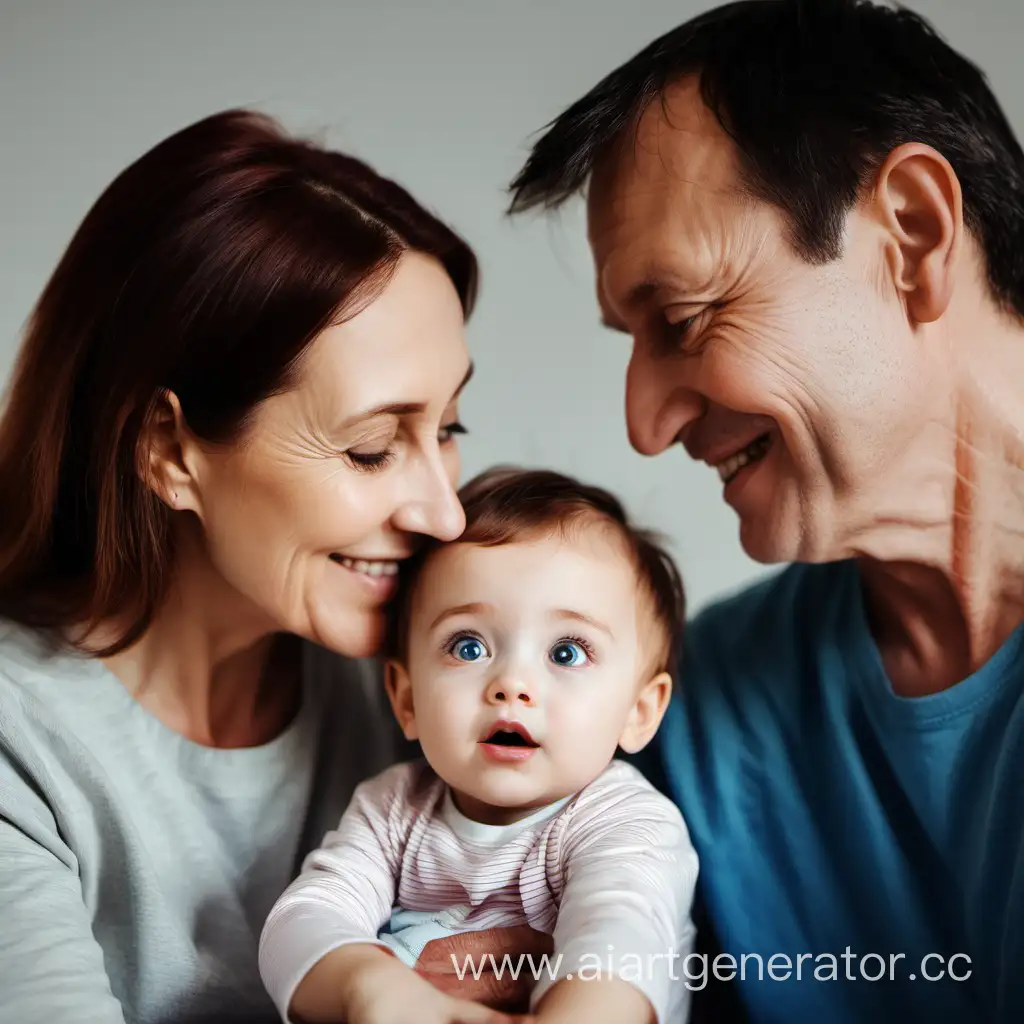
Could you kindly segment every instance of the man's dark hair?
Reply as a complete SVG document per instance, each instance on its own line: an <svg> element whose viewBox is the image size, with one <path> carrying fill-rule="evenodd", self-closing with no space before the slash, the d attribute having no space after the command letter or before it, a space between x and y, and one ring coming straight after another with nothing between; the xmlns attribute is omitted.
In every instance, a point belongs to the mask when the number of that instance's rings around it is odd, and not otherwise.
<svg viewBox="0 0 1024 1024"><path fill-rule="evenodd" d="M919 14L862 0L742 0L714 9L665 34L612 73L549 125L511 186L513 213L540 206L554 208L582 189L598 161L616 144L628 138L644 110L678 79L697 74L703 99L737 147L744 188L787 214L795 250L808 262L822 263L841 255L843 218L889 153L903 143L919 142L933 147L949 161L961 183L965 223L984 251L991 290L1000 307L1024 317L1024 154L982 72L943 41Z"/></svg>

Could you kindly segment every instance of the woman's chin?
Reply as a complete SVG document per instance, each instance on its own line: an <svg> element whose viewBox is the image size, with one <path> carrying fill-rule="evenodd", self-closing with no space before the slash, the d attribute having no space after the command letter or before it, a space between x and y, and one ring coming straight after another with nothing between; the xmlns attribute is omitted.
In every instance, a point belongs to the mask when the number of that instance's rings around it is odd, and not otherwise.
<svg viewBox="0 0 1024 1024"><path fill-rule="evenodd" d="M332 615L323 610L312 618L308 639L343 657L352 658L369 658L380 654L385 639L386 619L383 608L354 610L350 609Z"/></svg>

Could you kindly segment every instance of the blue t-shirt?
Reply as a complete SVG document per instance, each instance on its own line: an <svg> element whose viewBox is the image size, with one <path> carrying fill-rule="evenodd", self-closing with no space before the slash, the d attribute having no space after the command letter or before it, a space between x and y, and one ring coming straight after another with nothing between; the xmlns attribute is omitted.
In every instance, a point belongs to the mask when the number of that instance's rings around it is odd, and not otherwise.
<svg viewBox="0 0 1024 1024"><path fill-rule="evenodd" d="M753 1023L822 1024L1024 1023L1024 626L977 673L942 693L902 699L891 688L867 623L856 563L844 562L821 566L796 566L701 613L687 629L681 684L650 752L650 769L683 810L701 860L701 894L720 944L717 977L734 981ZM695 960L685 967L697 988L702 965Z"/></svg>

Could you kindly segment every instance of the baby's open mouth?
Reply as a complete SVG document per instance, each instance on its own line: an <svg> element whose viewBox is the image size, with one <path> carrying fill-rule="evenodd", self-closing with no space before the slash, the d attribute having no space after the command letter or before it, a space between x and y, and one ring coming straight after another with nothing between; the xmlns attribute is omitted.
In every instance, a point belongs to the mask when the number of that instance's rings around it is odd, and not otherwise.
<svg viewBox="0 0 1024 1024"><path fill-rule="evenodd" d="M481 742L498 746L535 748L539 746L532 738L527 730L518 723L502 723L494 728Z"/></svg>

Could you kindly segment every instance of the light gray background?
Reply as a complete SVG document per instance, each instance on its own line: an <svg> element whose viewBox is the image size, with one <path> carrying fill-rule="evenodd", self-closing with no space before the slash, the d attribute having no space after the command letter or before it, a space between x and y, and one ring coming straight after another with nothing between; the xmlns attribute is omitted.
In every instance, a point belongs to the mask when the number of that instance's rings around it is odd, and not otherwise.
<svg viewBox="0 0 1024 1024"><path fill-rule="evenodd" d="M598 326L580 204L553 219L506 220L504 188L526 154L528 139L565 106L656 36L710 5L702 0L251 0L0 0L0 384L5 384L29 310L72 233L97 195L124 166L173 130L222 108L253 105L283 119L286 127L362 156L443 215L472 242L482 261L484 291L469 334L479 372L462 406L471 434L463 446L467 474L499 460L541 464L566 470L618 491L639 518L670 535L694 608L766 571L746 558L739 545L734 514L721 501L718 479L707 467L691 465L681 448L649 461L628 448L623 421L623 381L629 345ZM983 66L1015 127L1024 125L1023 0L917 0L913 3L957 48Z"/></svg>

